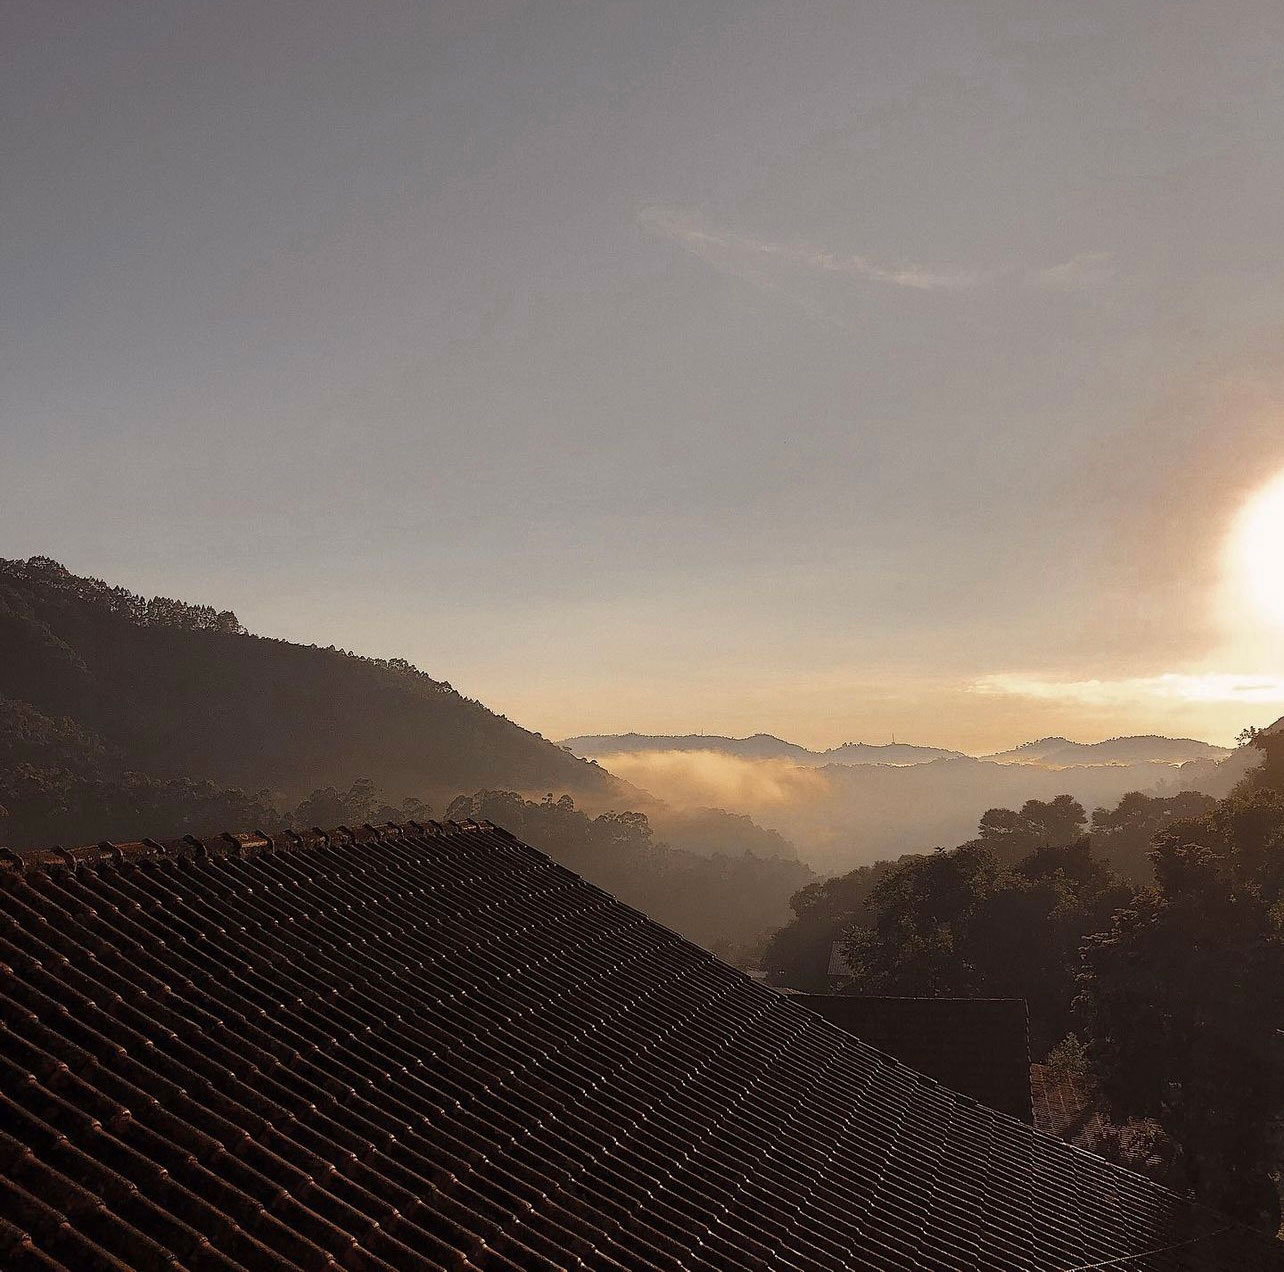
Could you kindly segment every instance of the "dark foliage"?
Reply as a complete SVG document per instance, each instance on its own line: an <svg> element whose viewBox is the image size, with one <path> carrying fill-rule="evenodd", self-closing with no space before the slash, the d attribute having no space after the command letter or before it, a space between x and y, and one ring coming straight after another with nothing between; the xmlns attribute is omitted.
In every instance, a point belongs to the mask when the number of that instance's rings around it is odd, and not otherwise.
<svg viewBox="0 0 1284 1272"><path fill-rule="evenodd" d="M841 876L811 883L790 897L793 919L773 934L764 947L762 962L771 983L811 992L825 992L833 986L829 973L833 947L853 924L868 924L867 902L876 884L896 866L894 862L885 861L856 869Z"/></svg>
<svg viewBox="0 0 1284 1272"><path fill-rule="evenodd" d="M267 792L249 794L237 789L221 789L211 782L182 778L162 778L131 772L105 776L25 765L0 771L0 838L11 847L24 848L60 843L73 846L105 839L131 840L156 831L173 837L191 834L203 837L234 827L271 829L282 821Z"/></svg>
<svg viewBox="0 0 1284 1272"><path fill-rule="evenodd" d="M1155 881L1151 855L1154 838L1177 821L1206 814L1216 805L1215 798L1201 793L1188 791L1169 797L1152 797L1139 792L1126 793L1113 810L1097 808L1092 815L1091 834L1094 852L1109 864L1114 871L1135 887L1148 887Z"/></svg>
<svg viewBox="0 0 1284 1272"><path fill-rule="evenodd" d="M1048 801L1029 800L1019 809L990 808L980 819L978 838L954 850L884 861L812 885L791 898L794 920L771 937L763 956L772 982L818 992L834 985L828 973L833 942L842 942L856 976L847 987L853 992L919 996L1017 996L1029 1000L1033 1046L1037 1052L1055 1044L1069 1027L1079 940L1107 923L1112 908L1130 895L1083 841L1084 809L1067 794Z"/></svg>
<svg viewBox="0 0 1284 1272"><path fill-rule="evenodd" d="M424 821L432 816L432 806L414 797L408 797L395 806L383 798L374 782L368 778L361 778L354 781L345 792L332 787L319 788L306 797L287 818L293 826L309 828L350 827L391 822Z"/></svg>
<svg viewBox="0 0 1284 1272"><path fill-rule="evenodd" d="M1027 800L1019 810L1000 808L988 809L978 823L978 837L1002 865L1013 865L1041 847L1059 847L1068 845L1080 838L1087 820L1083 806L1070 796L1062 794L1049 801Z"/></svg>
<svg viewBox="0 0 1284 1272"><path fill-rule="evenodd" d="M78 772L97 771L106 764L106 750L100 739L80 727L68 717L53 719L36 710L31 704L0 697L0 772L10 771L23 764L44 768L66 768Z"/></svg>
<svg viewBox="0 0 1284 1272"><path fill-rule="evenodd" d="M1284 792L1284 718L1267 729L1249 728L1240 735L1240 740L1261 753L1260 763L1248 772L1237 788L1237 793L1245 794L1261 790Z"/></svg>
<svg viewBox="0 0 1284 1272"><path fill-rule="evenodd" d="M1154 855L1155 887L1141 893L1086 950L1079 1007L1090 1035L1092 1061L1116 1117L1155 1118L1178 1146L1181 1178L1202 1199L1243 1219L1273 1229L1279 1222L1278 1198L1270 1175L1282 1165L1277 1124L1282 1111L1280 1025L1284 1018L1284 795L1253 782L1205 815L1174 824L1159 835Z"/></svg>
<svg viewBox="0 0 1284 1272"><path fill-rule="evenodd" d="M1030 1012L1032 1051L1039 1056L1059 1041L1069 1029L1080 943L1089 934L1102 929L1131 892L1092 851L1089 841L1078 833L1087 819L1081 806L1067 795L1049 801L1028 800L1020 810L990 809L981 817L978 838L955 849L883 862L813 886L793 898L795 921L775 935L766 950L766 964L773 977L801 988L823 988L830 942L839 938L853 973L848 992L891 995L1026 998Z"/></svg>
<svg viewBox="0 0 1284 1272"><path fill-rule="evenodd" d="M1115 908L1125 903L1130 893L1081 839L1069 845L1043 845L1008 869L984 840L903 862L877 882L867 905L870 922L851 929L846 945L856 993L974 997L1021 997L1029 1006L1032 1053L1039 1057L1064 1036L1070 1027L1079 949L1084 938L1107 925Z"/></svg>

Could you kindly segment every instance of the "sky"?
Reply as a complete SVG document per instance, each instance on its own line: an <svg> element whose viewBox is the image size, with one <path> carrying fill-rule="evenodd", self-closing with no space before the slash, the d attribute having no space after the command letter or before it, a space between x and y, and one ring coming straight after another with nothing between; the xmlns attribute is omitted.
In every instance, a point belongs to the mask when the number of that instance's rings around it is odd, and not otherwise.
<svg viewBox="0 0 1284 1272"><path fill-rule="evenodd" d="M1048 734L1187 733L1221 742L1284 713L1284 517L1270 501L1284 458L1284 8L1274 0L756 2L747 0L421 0L417 3L8 0L0 13L0 351L0 556L46 555L125 587L233 608L252 631L413 662L544 735L769 731L812 746L891 738L983 751Z"/></svg>

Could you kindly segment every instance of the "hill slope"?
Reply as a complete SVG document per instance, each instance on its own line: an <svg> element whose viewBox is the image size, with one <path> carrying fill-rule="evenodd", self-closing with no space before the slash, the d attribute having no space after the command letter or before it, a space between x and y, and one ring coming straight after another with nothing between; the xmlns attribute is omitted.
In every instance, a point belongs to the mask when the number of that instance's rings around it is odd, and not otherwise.
<svg viewBox="0 0 1284 1272"><path fill-rule="evenodd" d="M570 792L582 801L601 804L629 791L600 766L581 760L400 660L380 661L246 634L232 615L159 598L150 601L92 579L77 578L55 562L35 557L29 562L0 561L0 696L31 704L47 717L69 718L123 767L163 776L194 776L296 798L321 785L346 785L357 775L369 777L388 793L444 800L461 791L498 786L527 792Z"/></svg>
<svg viewBox="0 0 1284 1272"><path fill-rule="evenodd" d="M693 939L730 954L789 918L788 897L814 878L783 835L718 809L674 809L433 680L403 660L380 661L248 635L232 614L162 598L147 600L38 558L26 562L0 561L0 845L20 849L111 840L215 836L231 827L284 828L422 819L449 807L519 819L536 846Z"/></svg>

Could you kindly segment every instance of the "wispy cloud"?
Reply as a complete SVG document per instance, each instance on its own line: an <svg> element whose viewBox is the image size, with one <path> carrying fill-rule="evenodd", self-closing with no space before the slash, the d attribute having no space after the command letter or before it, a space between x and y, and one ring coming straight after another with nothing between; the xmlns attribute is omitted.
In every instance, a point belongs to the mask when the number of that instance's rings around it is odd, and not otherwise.
<svg viewBox="0 0 1284 1272"><path fill-rule="evenodd" d="M1014 673L1002 673L980 678L971 685L972 692L989 696L1009 696L1037 700L1075 703L1087 706L1122 706L1148 702L1191 703L1231 703L1284 705L1284 677L1227 673L1192 674L1168 673L1147 677L1061 681Z"/></svg>
<svg viewBox="0 0 1284 1272"><path fill-rule="evenodd" d="M1113 279L1115 272L1112 253L1099 251L1080 252L1063 263L1042 269L1027 271L1025 278L1030 285L1058 291L1083 291L1105 285Z"/></svg>
<svg viewBox="0 0 1284 1272"><path fill-rule="evenodd" d="M637 218L644 229L676 243L714 267L761 282L758 272L776 263L811 271L846 275L884 284L924 291L968 289L985 280L986 275L976 271L931 269L917 265L892 265L880 263L863 254L837 254L814 245L764 240L710 226L696 213L686 210L654 206L644 209Z"/></svg>
<svg viewBox="0 0 1284 1272"><path fill-rule="evenodd" d="M813 244L758 238L713 225L696 210L652 205L639 212L638 222L647 232L674 243L716 269L741 278L766 291L778 294L812 311L813 305L782 289L782 282L792 274L835 274L876 283L925 292L961 292L1005 279L1045 290L1068 293L1086 291L1106 284L1115 276L1112 253L1099 251L1084 251L1059 264L1044 268L1008 267L992 270L929 267L917 264L890 264L863 254L838 253Z"/></svg>

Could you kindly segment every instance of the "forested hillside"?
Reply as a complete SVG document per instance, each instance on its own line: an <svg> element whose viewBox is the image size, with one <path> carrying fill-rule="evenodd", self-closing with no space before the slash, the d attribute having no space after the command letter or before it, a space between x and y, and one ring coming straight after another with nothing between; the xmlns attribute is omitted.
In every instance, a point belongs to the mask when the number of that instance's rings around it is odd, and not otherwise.
<svg viewBox="0 0 1284 1272"><path fill-rule="evenodd" d="M579 759L398 659L383 661L246 634L233 614L160 598L149 600L97 580L77 577L53 561L35 557L26 562L0 560L0 696L29 704L48 719L70 719L81 734L121 767L164 777L200 777L224 785L269 789L293 800L322 785L345 785L358 776L370 777L386 792L443 801L464 790L495 786L532 792L572 792L577 798L607 802L629 792L597 765Z"/></svg>

